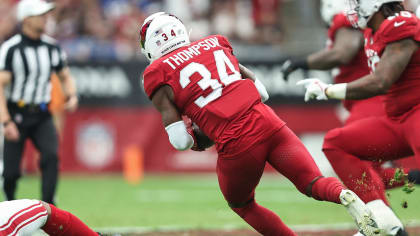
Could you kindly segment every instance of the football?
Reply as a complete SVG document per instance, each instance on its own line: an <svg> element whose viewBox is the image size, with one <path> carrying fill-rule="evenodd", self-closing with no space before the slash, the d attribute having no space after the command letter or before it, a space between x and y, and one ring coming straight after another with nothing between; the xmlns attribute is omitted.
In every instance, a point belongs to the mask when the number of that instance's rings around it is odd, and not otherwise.
<svg viewBox="0 0 420 236"><path fill-rule="evenodd" d="M210 147L214 145L214 141L212 140L205 134L201 130L195 123L192 123L193 132L194 134L196 143L192 149L194 150L197 149L196 151L203 151Z"/></svg>

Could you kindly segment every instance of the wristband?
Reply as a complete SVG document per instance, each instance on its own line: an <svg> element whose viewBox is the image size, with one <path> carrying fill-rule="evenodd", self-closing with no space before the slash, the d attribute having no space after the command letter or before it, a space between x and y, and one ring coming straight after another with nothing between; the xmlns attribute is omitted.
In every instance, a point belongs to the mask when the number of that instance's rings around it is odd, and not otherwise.
<svg viewBox="0 0 420 236"><path fill-rule="evenodd" d="M189 149L194 145L194 141L193 137L189 133L185 124L183 120L176 122L169 125L165 127L165 129L168 134L170 143L171 143L174 148L181 151Z"/></svg>
<svg viewBox="0 0 420 236"><path fill-rule="evenodd" d="M347 83L338 83L340 84L335 84L331 85L326 89L325 93L328 98L338 99L341 100L345 100L346 95Z"/></svg>
<svg viewBox="0 0 420 236"><path fill-rule="evenodd" d="M255 78L255 79L254 83L261 97L262 102L268 101L269 97L268 93L265 87L261 82L259 79Z"/></svg>

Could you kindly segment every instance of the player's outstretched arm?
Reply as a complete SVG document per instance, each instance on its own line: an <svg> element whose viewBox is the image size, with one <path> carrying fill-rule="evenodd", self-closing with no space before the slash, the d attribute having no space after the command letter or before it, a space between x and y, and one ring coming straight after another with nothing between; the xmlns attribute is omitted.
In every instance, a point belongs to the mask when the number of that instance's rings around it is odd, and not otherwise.
<svg viewBox="0 0 420 236"><path fill-rule="evenodd" d="M404 39L387 45L383 54L375 69L375 72L349 83L332 84L326 84L318 79L315 78L302 80L297 83L297 85L302 85L306 88L305 101L308 101L312 99L324 100L331 99L349 99L353 100L370 98L378 95L385 94L392 85L394 83L398 80L408 64L414 52L418 50L419 48L418 44L412 39Z"/></svg>
<svg viewBox="0 0 420 236"><path fill-rule="evenodd" d="M239 67L242 78L247 79L249 79L253 81L261 97L262 102L268 101L269 97L268 93L265 87L261 82L255 75L253 72L241 64L239 64Z"/></svg>
<svg viewBox="0 0 420 236"><path fill-rule="evenodd" d="M289 75L294 71L298 69L304 69L327 70L332 69L338 66L348 64L357 54L363 46L364 41L362 32L358 30L349 28L341 28L336 32L334 44L332 48L326 48L317 52L311 54L302 58L293 59L291 58L286 60L283 64L281 68L283 75L284 80L288 80Z"/></svg>
<svg viewBox="0 0 420 236"><path fill-rule="evenodd" d="M386 93L391 86L398 80L408 64L414 52L418 50L419 48L418 44L412 39L405 39L387 45L374 73L361 78L352 82L347 85L346 94L346 99L363 99ZM329 98L329 90L331 87L326 90L327 95Z"/></svg>
<svg viewBox="0 0 420 236"><path fill-rule="evenodd" d="M335 35L335 39L333 47L330 49L326 49L316 52L312 54L307 57L308 69L327 70L332 69L338 66L348 64L356 56L358 52L362 49L364 40L362 32L356 29L344 28L339 29Z"/></svg>

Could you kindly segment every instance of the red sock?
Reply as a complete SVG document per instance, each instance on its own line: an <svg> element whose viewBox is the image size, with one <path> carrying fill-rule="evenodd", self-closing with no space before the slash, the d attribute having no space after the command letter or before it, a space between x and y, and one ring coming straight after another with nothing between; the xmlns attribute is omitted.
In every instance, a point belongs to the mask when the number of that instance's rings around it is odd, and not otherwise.
<svg viewBox="0 0 420 236"><path fill-rule="evenodd" d="M57 236L98 236L98 234L92 230L79 219L75 216L69 212L60 209L50 204L51 212L46 223L42 228L48 235Z"/></svg>
<svg viewBox="0 0 420 236"><path fill-rule="evenodd" d="M376 171L372 167L370 162L363 161L352 155L340 150L324 149L323 151L330 162L333 168L344 184L348 188L354 192L366 203L371 201L380 199L384 201L388 206L389 204L385 195L385 187L381 179Z"/></svg>
<svg viewBox="0 0 420 236"><path fill-rule="evenodd" d="M339 204L341 203L339 198L341 191L345 188L341 182L337 179L333 177L329 177L327 178L321 178L319 179L313 184L312 189L312 197L317 200L324 201L334 202Z"/></svg>
<svg viewBox="0 0 420 236"><path fill-rule="evenodd" d="M374 165L372 166L379 175L384 183L385 189L391 189L404 186L405 182L405 178L401 178L399 181L395 181L395 173L397 169L398 168L382 168L382 166ZM404 173L407 174L410 170L409 168L403 168Z"/></svg>
<svg viewBox="0 0 420 236"><path fill-rule="evenodd" d="M265 236L276 236L280 235L285 236L297 236L290 228L286 226L276 214L268 209L261 206L257 204L255 200L250 203L244 207L240 208L232 208L233 212L234 211L259 233Z"/></svg>

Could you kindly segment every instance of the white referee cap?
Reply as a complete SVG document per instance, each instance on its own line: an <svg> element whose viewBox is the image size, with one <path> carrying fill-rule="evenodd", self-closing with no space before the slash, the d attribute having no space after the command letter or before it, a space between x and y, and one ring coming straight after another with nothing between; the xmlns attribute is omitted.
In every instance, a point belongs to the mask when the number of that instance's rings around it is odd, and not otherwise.
<svg viewBox="0 0 420 236"><path fill-rule="evenodd" d="M17 8L17 20L20 22L24 20L26 18L31 16L35 16L42 15L54 9L55 5L54 3L50 3L43 0L22 0L18 3Z"/></svg>

